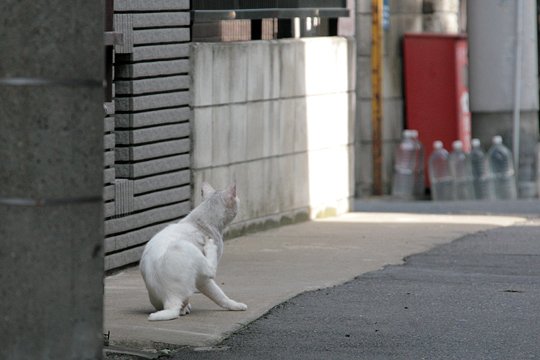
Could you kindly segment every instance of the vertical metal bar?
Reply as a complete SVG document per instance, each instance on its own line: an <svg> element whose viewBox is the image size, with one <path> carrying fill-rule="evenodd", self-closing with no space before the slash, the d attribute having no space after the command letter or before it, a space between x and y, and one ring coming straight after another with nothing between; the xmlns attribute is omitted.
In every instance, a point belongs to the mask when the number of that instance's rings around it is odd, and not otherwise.
<svg viewBox="0 0 540 360"><path fill-rule="evenodd" d="M262 19L252 19L251 22L251 40L258 40L262 39Z"/></svg>
<svg viewBox="0 0 540 360"><path fill-rule="evenodd" d="M371 63L372 71L371 75L372 97L372 151L373 173L373 195L382 195L382 115L383 117L382 105L382 20L383 0L372 0L372 34Z"/></svg>
<svg viewBox="0 0 540 360"><path fill-rule="evenodd" d="M523 23L523 0L518 0L516 3L517 10L516 11L516 34L515 57L514 90L513 119L513 157L514 167L517 175L519 166L520 131L521 86L522 66L522 45Z"/></svg>

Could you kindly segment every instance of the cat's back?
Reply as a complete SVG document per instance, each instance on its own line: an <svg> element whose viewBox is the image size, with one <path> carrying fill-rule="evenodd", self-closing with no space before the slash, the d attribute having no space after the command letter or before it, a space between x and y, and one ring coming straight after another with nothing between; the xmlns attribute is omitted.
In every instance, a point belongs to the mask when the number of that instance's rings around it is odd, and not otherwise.
<svg viewBox="0 0 540 360"><path fill-rule="evenodd" d="M145 247L141 259L141 267L145 267L145 265L153 264L157 263L172 249L185 246L189 244L201 249L204 244L204 238L194 226L187 222L182 222L169 225L152 237Z"/></svg>

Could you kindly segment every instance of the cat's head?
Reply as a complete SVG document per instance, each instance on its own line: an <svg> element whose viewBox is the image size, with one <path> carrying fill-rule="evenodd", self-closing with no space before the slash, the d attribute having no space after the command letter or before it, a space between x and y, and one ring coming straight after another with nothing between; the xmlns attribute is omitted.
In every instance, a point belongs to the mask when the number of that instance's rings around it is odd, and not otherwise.
<svg viewBox="0 0 540 360"><path fill-rule="evenodd" d="M203 201L207 201L212 203L212 207L216 210L222 210L222 214L225 225L229 224L233 220L236 215L238 211L239 203L239 199L237 196L236 188L236 184L232 184L224 190L215 190L211 185L204 181L201 189Z"/></svg>

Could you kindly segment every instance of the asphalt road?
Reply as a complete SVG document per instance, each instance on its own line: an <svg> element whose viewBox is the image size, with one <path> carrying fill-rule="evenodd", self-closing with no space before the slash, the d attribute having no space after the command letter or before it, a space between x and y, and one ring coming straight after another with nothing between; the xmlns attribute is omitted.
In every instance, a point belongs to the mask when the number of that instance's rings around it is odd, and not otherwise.
<svg viewBox="0 0 540 360"><path fill-rule="evenodd" d="M503 359L540 359L540 221L531 220L527 224L497 229L470 235L422 254L408 257L404 265L387 267L381 270L363 275L344 285L303 294L279 306L214 348L184 349L174 354L173 359Z"/></svg>

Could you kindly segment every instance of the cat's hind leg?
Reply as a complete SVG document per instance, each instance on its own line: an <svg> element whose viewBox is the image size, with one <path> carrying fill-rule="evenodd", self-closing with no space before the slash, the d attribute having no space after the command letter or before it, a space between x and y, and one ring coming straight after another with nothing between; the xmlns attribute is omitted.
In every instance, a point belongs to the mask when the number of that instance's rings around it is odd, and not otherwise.
<svg viewBox="0 0 540 360"><path fill-rule="evenodd" d="M165 304L164 309L150 314L147 320L154 321L159 321L172 320L177 318L181 315L186 315L191 311L191 307L188 299L183 301L179 301L176 299L172 301L166 301Z"/></svg>
<svg viewBox="0 0 540 360"><path fill-rule="evenodd" d="M247 305L235 301L229 298L215 282L212 278L208 278L198 283L198 287L199 291L205 295L217 304L223 308L230 310L237 311L243 311L247 310Z"/></svg>
<svg viewBox="0 0 540 360"><path fill-rule="evenodd" d="M180 306L175 308L170 308L158 311L150 314L148 318L149 321L159 321L172 320L178 318L180 315L181 310Z"/></svg>

